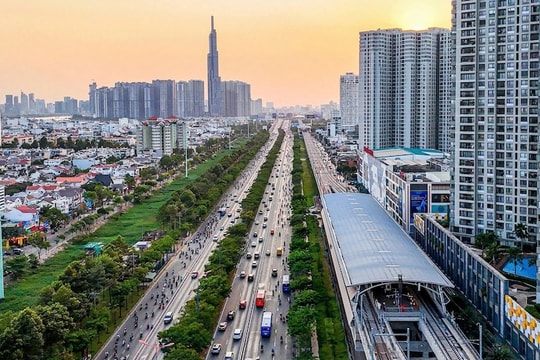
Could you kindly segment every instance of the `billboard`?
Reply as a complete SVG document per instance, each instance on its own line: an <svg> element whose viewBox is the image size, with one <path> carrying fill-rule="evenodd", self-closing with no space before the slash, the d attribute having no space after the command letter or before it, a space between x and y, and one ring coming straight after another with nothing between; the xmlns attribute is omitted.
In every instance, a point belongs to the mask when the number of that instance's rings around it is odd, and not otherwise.
<svg viewBox="0 0 540 360"><path fill-rule="evenodd" d="M428 190L410 190L410 222L413 223L414 221L414 213L423 213L427 212L428 201L427 197L428 197Z"/></svg>

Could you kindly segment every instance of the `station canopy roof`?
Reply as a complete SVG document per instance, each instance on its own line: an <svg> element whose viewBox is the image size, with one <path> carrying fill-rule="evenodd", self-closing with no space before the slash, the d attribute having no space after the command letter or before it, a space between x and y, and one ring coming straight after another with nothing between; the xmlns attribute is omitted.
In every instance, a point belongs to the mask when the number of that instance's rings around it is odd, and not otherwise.
<svg viewBox="0 0 540 360"><path fill-rule="evenodd" d="M333 193L324 196L325 205L339 246L338 252L341 257L346 270L345 283L349 286L354 286L377 283L396 283L400 274L403 282L432 284L447 287L454 287L452 283L422 251L414 241L396 224L379 204L369 194L349 193Z"/></svg>

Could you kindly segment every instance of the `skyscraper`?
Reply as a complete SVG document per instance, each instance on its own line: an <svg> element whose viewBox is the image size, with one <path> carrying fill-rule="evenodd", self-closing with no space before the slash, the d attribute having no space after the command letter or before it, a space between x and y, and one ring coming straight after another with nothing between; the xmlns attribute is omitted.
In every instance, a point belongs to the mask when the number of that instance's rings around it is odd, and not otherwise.
<svg viewBox="0 0 540 360"><path fill-rule="evenodd" d="M452 81L439 82L441 71L453 71L453 57L448 55L453 52L446 47L452 46L452 41L448 41L450 30L433 28L421 31L404 31L396 29L360 32L360 69L359 76L360 98L359 139L361 147L366 146L370 148L395 147L439 148L439 126L453 126L448 119L441 121L441 117L448 115L442 111L448 108L453 100ZM450 73L448 79L452 78Z"/></svg>
<svg viewBox="0 0 540 360"><path fill-rule="evenodd" d="M359 112L358 106L359 96L359 76L352 73L348 73L340 76L340 104L341 116L337 131L341 133L354 132L358 124Z"/></svg>
<svg viewBox="0 0 540 360"><path fill-rule="evenodd" d="M212 116L217 116L221 115L221 80L219 74L219 63L217 45L217 35L214 26L214 19L212 15L211 20L211 31L209 37L209 52L207 58L208 86L208 113Z"/></svg>
<svg viewBox="0 0 540 360"><path fill-rule="evenodd" d="M534 246L539 238L538 210L539 202L539 130L539 74L540 0L507 1L457 0L454 8L456 27L456 77L457 81L456 104L454 191L451 219L452 230L464 241L472 242L479 233L492 232L498 235L503 245L513 245L516 240L515 228L519 224L526 225L529 235L527 241Z"/></svg>
<svg viewBox="0 0 540 360"><path fill-rule="evenodd" d="M251 95L250 91L251 89L250 84L240 81L223 81L221 84L222 91L221 98L222 98L221 115L226 117L249 116L251 113Z"/></svg>

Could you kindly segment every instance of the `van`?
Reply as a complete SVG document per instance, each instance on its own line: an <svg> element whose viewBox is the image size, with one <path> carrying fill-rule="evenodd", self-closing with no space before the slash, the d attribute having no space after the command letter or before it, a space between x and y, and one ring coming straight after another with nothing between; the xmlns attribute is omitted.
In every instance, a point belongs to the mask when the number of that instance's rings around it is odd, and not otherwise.
<svg viewBox="0 0 540 360"><path fill-rule="evenodd" d="M276 255L278 256L282 256L282 253L283 251L281 247L278 247L276 250Z"/></svg>

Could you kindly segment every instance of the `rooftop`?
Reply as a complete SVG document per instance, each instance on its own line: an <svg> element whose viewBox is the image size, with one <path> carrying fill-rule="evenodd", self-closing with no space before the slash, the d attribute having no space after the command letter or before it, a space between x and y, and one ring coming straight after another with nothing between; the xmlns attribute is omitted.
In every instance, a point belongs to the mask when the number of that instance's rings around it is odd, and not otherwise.
<svg viewBox="0 0 540 360"><path fill-rule="evenodd" d="M369 194L349 193L332 193L324 196L326 207L339 248L338 252L342 258L347 272L345 280L347 286L353 286L376 283L394 283L398 281L398 276L401 275L404 282L432 284L447 287L454 287L450 280L442 273L400 227L395 223Z"/></svg>

